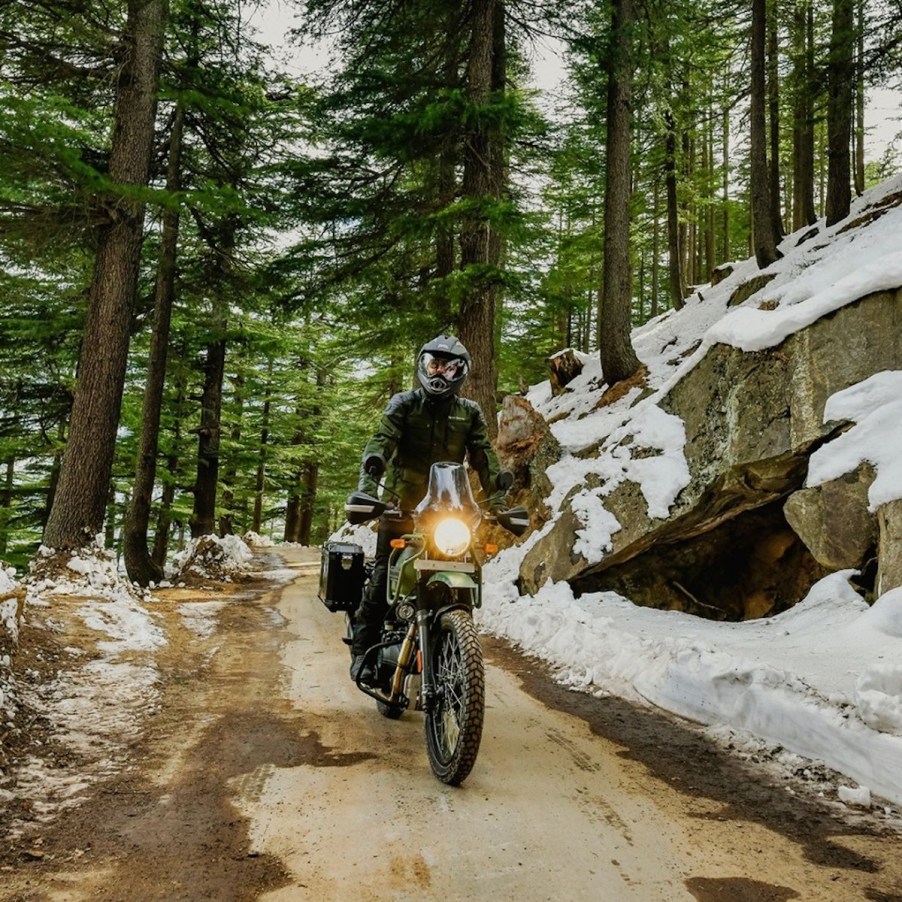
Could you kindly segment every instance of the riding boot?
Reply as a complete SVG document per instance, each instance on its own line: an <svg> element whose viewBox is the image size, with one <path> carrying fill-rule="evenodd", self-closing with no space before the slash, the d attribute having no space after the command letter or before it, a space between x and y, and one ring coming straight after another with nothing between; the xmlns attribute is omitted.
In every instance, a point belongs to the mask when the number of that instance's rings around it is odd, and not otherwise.
<svg viewBox="0 0 902 902"><path fill-rule="evenodd" d="M384 584L380 587L377 581L371 581L352 620L352 636L351 649L352 661L350 671L351 679L370 685L375 677L375 655L364 656L368 649L379 642L381 634L381 625L384 618L384 603L378 603L384 595Z"/></svg>
<svg viewBox="0 0 902 902"><path fill-rule="evenodd" d="M375 678L375 671L371 663L367 660L363 654L353 656L350 668L350 677L355 682L359 681L364 684L371 685Z"/></svg>

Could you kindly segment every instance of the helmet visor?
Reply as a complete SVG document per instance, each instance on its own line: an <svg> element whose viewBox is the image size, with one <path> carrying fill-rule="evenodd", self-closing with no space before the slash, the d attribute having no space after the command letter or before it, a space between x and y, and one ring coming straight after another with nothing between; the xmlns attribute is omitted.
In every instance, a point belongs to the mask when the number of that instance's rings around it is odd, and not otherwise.
<svg viewBox="0 0 902 902"><path fill-rule="evenodd" d="M447 380L453 381L464 376L467 372L467 362L461 357L443 357L427 352L421 356L420 366L422 371L427 378L433 378L437 376L443 377Z"/></svg>

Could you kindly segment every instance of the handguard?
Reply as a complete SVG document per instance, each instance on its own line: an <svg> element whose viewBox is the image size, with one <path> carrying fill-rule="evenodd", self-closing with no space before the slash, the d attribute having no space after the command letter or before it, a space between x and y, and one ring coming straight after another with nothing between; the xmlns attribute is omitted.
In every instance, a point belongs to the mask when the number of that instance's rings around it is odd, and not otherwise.
<svg viewBox="0 0 902 902"><path fill-rule="evenodd" d="M528 511L523 507L516 507L506 510L500 511L496 513L496 519L500 525L518 537L522 536L530 527L530 520Z"/></svg>
<svg viewBox="0 0 902 902"><path fill-rule="evenodd" d="M345 513L348 520L352 525L358 525L381 516L387 508L387 504L369 494L357 491L349 495L345 504Z"/></svg>

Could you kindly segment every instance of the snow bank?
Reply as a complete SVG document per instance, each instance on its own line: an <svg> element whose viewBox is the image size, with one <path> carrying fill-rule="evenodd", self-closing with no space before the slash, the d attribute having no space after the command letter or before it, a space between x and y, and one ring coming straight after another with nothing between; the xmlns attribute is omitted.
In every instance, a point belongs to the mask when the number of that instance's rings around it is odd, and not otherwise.
<svg viewBox="0 0 902 902"><path fill-rule="evenodd" d="M568 585L547 583L533 597L519 596L516 586L520 562L568 498L580 521L574 549L590 562L601 561L620 525L604 504L611 489L627 478L639 485L650 517L665 517L687 477L683 423L660 409L660 399L720 341L747 351L771 347L820 318L872 292L902 287L902 254L898 250L902 205L886 204L880 217L861 215L902 191L901 175L855 199L850 218L829 228L821 221L817 241L801 241L801 233L787 237L781 246L782 258L766 270L773 280L737 307L729 304L735 290L760 272L753 258L732 265L732 273L716 286L701 286L679 311L669 311L633 332L634 348L648 372L646 398L635 388L597 409L603 379L597 353L583 357L583 372L555 397L547 381L532 387L526 397L545 418L565 453L546 473L553 487L545 501L553 516L544 529L496 557L485 569L485 603L477 615L483 629L505 637L553 665L563 683L598 694L615 694L654 705L710 726L710 730L753 736L819 761L859 782L858 789L842 791L849 804L870 804L871 793L902 803L902 588L886 594L870 608L849 583L850 572L835 573L814 586L805 600L778 617L738 624L709 622L681 613L640 608L614 593L593 593L575 599ZM863 460L873 463L877 475L868 495L872 510L902 495L902 372L884 372L829 398L823 419L855 424L812 456L807 484L815 485L854 470ZM848 227L861 216L861 228Z"/></svg>

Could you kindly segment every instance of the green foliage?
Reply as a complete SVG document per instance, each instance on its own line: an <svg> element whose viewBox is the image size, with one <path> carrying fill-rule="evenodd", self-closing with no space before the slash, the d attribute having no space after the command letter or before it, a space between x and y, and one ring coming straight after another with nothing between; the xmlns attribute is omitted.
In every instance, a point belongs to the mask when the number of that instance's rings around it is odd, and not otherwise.
<svg viewBox="0 0 902 902"><path fill-rule="evenodd" d="M547 377L546 357L566 346L595 351L604 236L606 62L610 47L610 4L601 0L565 5L508 0L507 87L477 105L465 92L470 4L449 0L307 0L305 31L332 35L336 65L316 86L270 68L242 25L239 3L173 0L158 114L156 165L151 186L138 192L149 205L114 475L111 531L116 535L134 471L164 211L180 212L175 301L159 450L153 524L167 510L173 521L171 550L181 541L192 509L205 350L218 337L227 341L221 432L219 510L239 533L252 526L258 467L264 465L263 528L279 539L286 510L312 465L319 467L313 538L321 541L337 523L344 497L357 483L360 450L392 393L412 386L413 355L423 341L455 325L462 302L478 284L500 287L498 391L516 392ZM0 557L23 567L38 545L68 422L98 225L114 214L116 191L107 176L116 34L122 26L122 7L87 0L66 16L52 5L13 0L0 6L0 327ZM634 322L668 310L665 192L666 138L675 136L678 213L686 270L703 279L710 262L701 251L712 217L718 228L715 262L747 256L750 231L745 133L747 9L719 0L638 3L632 215ZM525 89L530 29L548 27L566 43L574 90L557 104L558 124L549 126ZM506 186L492 201L464 199L461 190L463 149L475 125L488 125L504 133ZM900 19L886 3L868 7L865 62L869 84L895 77ZM488 223L503 245L502 266L461 269L459 233L473 219ZM168 141L177 104L187 113L179 192L164 189ZM780 51L782 167L789 163L793 109L788 51ZM898 170L898 153L894 148L865 168L868 185ZM816 4L816 52L822 57L827 36L824 4Z"/></svg>

